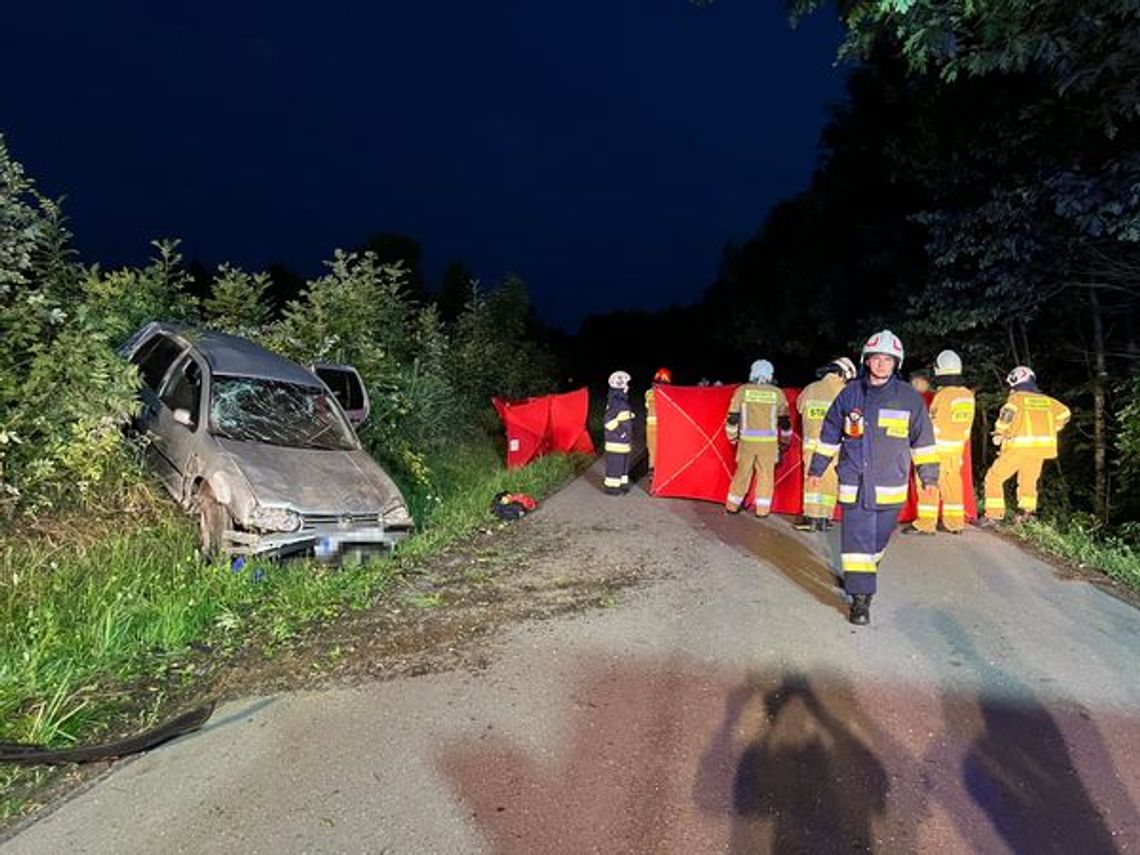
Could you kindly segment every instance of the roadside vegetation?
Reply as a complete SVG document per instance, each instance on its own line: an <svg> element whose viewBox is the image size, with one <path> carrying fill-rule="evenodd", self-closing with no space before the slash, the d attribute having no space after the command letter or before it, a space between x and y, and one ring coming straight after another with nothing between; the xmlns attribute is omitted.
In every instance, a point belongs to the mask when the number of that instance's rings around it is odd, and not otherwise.
<svg viewBox="0 0 1140 855"><path fill-rule="evenodd" d="M514 277L484 292L468 276L454 283L445 307L417 286L407 265L382 261L374 251L337 252L324 273L279 307L272 304L270 277L223 264L211 277L206 294L198 294L175 241L155 242L153 261L145 267L106 271L78 260L58 206L40 194L0 140L0 704L0 741L64 745L137 729L167 714L173 701L192 695L204 656L214 664L244 650L270 650L325 620L379 602L414 563L491 524L490 500L501 489L545 496L584 466L584 459L553 455L519 471L505 471L491 394L514 398L554 388L554 361L535 336L525 284ZM409 503L418 529L393 558L334 568L311 561L201 561L195 522L170 502L141 465L141 441L124 431L136 409L137 372L113 353L124 338L151 318L181 321L247 336L297 361L351 363L358 368L371 394L372 414L359 434L366 447L396 479ZM0 768L0 820L26 808L23 796L52 772Z"/></svg>

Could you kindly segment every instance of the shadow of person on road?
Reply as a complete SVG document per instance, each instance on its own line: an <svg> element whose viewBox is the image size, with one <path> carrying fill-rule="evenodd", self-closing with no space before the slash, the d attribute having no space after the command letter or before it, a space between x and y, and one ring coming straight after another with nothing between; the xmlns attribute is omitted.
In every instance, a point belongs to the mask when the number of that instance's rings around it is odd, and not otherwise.
<svg viewBox="0 0 1140 855"><path fill-rule="evenodd" d="M871 726L846 685L829 683L823 698L802 674L789 674L767 691L755 678L729 695L722 727L703 758L696 785L697 802L706 808L727 807L733 815L729 851L735 855L768 851L776 853L844 853L873 851L873 821L885 813L890 782L886 771L866 742ZM719 772L740 735L748 742L736 761L730 793L725 793Z"/></svg>
<svg viewBox="0 0 1140 855"><path fill-rule="evenodd" d="M963 786L973 801L989 818L994 829L1014 853L1115 853L1120 851L1103 813L1086 788L1076 767L1065 735L1053 715L1023 682L1006 670L999 669L975 648L973 640L953 618L936 611L932 623L950 644L953 652L982 684L977 700L958 693L943 694L944 716L952 741L972 740L961 761ZM1071 737L1082 744L1082 752L1101 759L1109 755L1095 726L1073 709ZM1126 794L1110 793L1114 820L1127 824L1136 823L1136 810ZM986 831L976 828L971 835L977 844L991 849L995 841L977 838ZM1110 767L1106 779L1097 782L1102 789L1116 778ZM1065 712L1059 704L1057 714Z"/></svg>

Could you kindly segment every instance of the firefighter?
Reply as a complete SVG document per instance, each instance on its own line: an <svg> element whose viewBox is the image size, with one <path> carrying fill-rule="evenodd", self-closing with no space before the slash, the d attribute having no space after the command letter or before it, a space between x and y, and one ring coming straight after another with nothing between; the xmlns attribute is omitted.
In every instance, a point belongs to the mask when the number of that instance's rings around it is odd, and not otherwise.
<svg viewBox="0 0 1140 855"><path fill-rule="evenodd" d="M935 359L934 374L938 389L931 403L929 412L933 427L939 462L938 490L920 494L917 519L913 523L914 530L924 534L935 534L941 504L943 526L950 533L961 534L965 526L965 509L962 480L962 465L966 446L969 441L975 412L974 392L962 384L962 362L958 354L951 350L943 350Z"/></svg>
<svg viewBox="0 0 1140 855"><path fill-rule="evenodd" d="M725 501L726 512L737 513L746 498L754 473L756 477L755 500L755 514L762 518L770 513L774 486L774 472L780 450L790 442L791 434L789 412L784 392L772 384L774 369L770 361L759 359L752 364L748 383L739 386L732 397L725 427L728 440L737 445L736 470Z"/></svg>
<svg viewBox="0 0 1140 855"><path fill-rule="evenodd" d="M869 337L862 350L863 373L840 392L826 414L808 474L809 491L822 490L822 475L837 454L838 499L843 511L841 534L841 562L844 586L851 599L849 619L855 625L869 624L871 599L877 588L877 570L899 513L907 499L910 463L914 462L924 490L935 490L938 480L938 459L931 422L923 398L896 374L905 359L902 341L887 329Z"/></svg>
<svg viewBox="0 0 1140 855"><path fill-rule="evenodd" d="M796 406L801 418L801 428L804 472L808 471L818 440L824 418L831 404L847 382L855 378L857 372L854 363L847 357L839 357L817 370L817 380L803 389L798 397ZM820 490L809 490L805 479L803 494L803 516L795 524L795 528L806 531L824 531L830 528L837 499L837 487L838 483L833 460L823 473Z"/></svg>
<svg viewBox="0 0 1140 855"><path fill-rule="evenodd" d="M606 454L604 484L605 492L610 495L620 495L629 491L629 459L632 448L632 422L633 416L628 397L630 375L624 371L614 371L608 379L609 391L604 420L604 449Z"/></svg>
<svg viewBox="0 0 1140 855"><path fill-rule="evenodd" d="M982 525L995 525L1005 517L1004 484L1016 473L1018 513L1014 521L1022 522L1032 518L1037 509L1037 485L1044 461L1057 457L1057 434L1069 421L1070 411L1065 405L1039 391L1034 372L1026 366L1016 366L1005 379L1011 390L995 424L992 440L1001 450L985 476L985 520Z"/></svg>
<svg viewBox="0 0 1140 855"><path fill-rule="evenodd" d="M655 398L653 385L645 392L646 424L646 439L648 458L648 468L652 471L655 467L655 460L657 441L657 420L655 408ZM668 368L662 366L654 373L653 380L654 386L661 384L672 384L672 375Z"/></svg>

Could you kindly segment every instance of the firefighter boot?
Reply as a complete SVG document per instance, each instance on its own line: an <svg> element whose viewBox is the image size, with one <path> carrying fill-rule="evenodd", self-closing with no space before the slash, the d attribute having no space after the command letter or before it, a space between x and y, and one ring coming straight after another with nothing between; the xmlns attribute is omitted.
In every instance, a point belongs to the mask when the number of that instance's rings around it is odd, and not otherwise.
<svg viewBox="0 0 1140 855"><path fill-rule="evenodd" d="M805 531L816 531L816 520L811 517L803 516L796 521L793 526L796 530Z"/></svg>
<svg viewBox="0 0 1140 855"><path fill-rule="evenodd" d="M872 595L868 594L855 594L852 598L852 602L850 608L849 619L852 624L859 625L866 625L870 623L870 606Z"/></svg>

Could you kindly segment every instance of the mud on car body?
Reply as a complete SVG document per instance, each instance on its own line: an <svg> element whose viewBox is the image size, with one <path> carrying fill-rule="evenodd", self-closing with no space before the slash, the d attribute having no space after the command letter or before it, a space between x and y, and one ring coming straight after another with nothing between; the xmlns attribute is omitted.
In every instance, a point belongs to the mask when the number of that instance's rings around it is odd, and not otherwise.
<svg viewBox="0 0 1140 855"><path fill-rule="evenodd" d="M319 365L310 371L247 340L221 333L152 322L136 332L119 349L120 355L139 367L142 408L135 427L147 436L147 458L168 491L184 507L198 516L203 554L283 555L308 553L327 560L338 560L343 554L390 550L410 533L413 522L401 492L383 469L363 450L353 428L367 418L367 397L357 372L349 366Z"/></svg>

